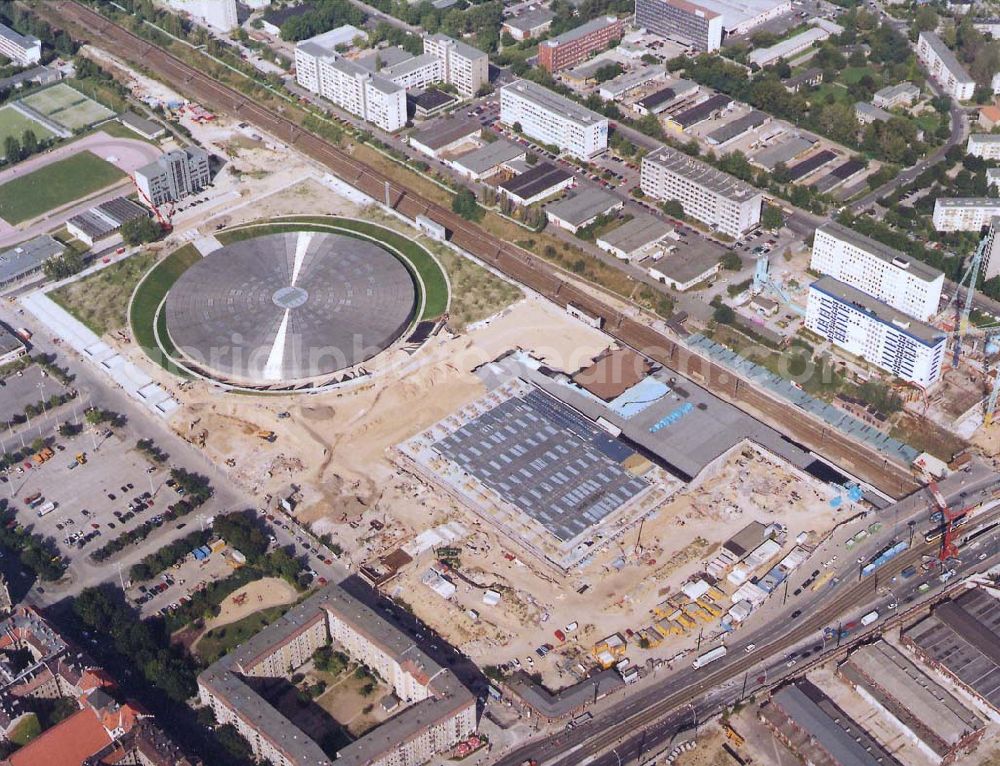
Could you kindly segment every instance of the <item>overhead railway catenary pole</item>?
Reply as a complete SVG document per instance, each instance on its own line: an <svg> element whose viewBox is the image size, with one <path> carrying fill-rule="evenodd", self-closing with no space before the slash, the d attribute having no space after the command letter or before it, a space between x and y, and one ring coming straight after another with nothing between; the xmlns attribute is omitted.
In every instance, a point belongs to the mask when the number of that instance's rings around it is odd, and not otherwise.
<svg viewBox="0 0 1000 766"><path fill-rule="evenodd" d="M598 297L565 281L556 267L529 252L488 233L449 210L423 198L417 192L363 164L329 142L223 84L89 8L71 0L46 0L36 8L57 25L73 24L77 38L86 39L183 90L183 94L219 111L235 113L329 169L333 174L374 199L383 199L387 190L391 207L412 220L422 214L452 232L452 242L512 278L563 307L570 303L589 314L601 318L609 335L709 389L715 394L776 426L782 433L840 465L895 499L920 488L910 469L765 392L756 386L742 384L730 371L697 354L649 326L625 316Z"/></svg>

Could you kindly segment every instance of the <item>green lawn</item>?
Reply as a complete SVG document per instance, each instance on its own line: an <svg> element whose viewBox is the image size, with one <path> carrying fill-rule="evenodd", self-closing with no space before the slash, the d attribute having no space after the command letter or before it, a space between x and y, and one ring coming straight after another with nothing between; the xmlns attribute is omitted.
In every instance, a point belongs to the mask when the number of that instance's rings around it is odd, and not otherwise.
<svg viewBox="0 0 1000 766"><path fill-rule="evenodd" d="M437 319L448 310L449 296L447 278L435 259L421 246L406 237L383 227L360 221L333 217L313 216L300 216L260 226L250 226L217 234L216 239L225 244L271 233L300 230L335 231L349 235L355 233L381 241L400 252L419 275L423 285L425 294L423 310L420 316L421 320Z"/></svg>
<svg viewBox="0 0 1000 766"><path fill-rule="evenodd" d="M65 285L49 293L49 297L99 335L121 328L127 324L128 304L135 286L157 259L153 253L145 251L133 255L109 266L85 278Z"/></svg>
<svg viewBox="0 0 1000 766"><path fill-rule="evenodd" d="M161 353L154 330L154 319L157 310L170 288L189 267L201 259L201 255L193 244L187 244L172 253L151 270L142 281L136 291L129 310L129 317L134 339L147 355L169 372L184 377L188 376ZM161 337L167 345L170 352L169 342L164 333L165 325L161 318L160 326Z"/></svg>
<svg viewBox="0 0 1000 766"><path fill-rule="evenodd" d="M277 606L258 611L238 621L208 631L199 639L195 647L196 653L207 663L213 663L233 649L243 643L284 614L289 606Z"/></svg>
<svg viewBox="0 0 1000 766"><path fill-rule="evenodd" d="M87 151L82 152L41 168L27 175L16 178L0 186L0 218L11 224L16 224L39 216L49 211L95 193L124 178L125 174L115 166Z"/></svg>
<svg viewBox="0 0 1000 766"><path fill-rule="evenodd" d="M35 713L29 713L13 729L9 736L10 741L16 745L22 746L39 735L41 731L40 721Z"/></svg>
<svg viewBox="0 0 1000 766"><path fill-rule="evenodd" d="M848 67L843 70L839 77L839 81L847 85L853 85L857 83L866 75L870 75L874 81L877 89L882 86L882 75L870 66L863 67Z"/></svg>
<svg viewBox="0 0 1000 766"><path fill-rule="evenodd" d="M31 130L39 140L49 139L53 135L49 130L39 123L26 117L9 105L0 109L0 148L8 137L15 137L20 143L23 133L27 130Z"/></svg>

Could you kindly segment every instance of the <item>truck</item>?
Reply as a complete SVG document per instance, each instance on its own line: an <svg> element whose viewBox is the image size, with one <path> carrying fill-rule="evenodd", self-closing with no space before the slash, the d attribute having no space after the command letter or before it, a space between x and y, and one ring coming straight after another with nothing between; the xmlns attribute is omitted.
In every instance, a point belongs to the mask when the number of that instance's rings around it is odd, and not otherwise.
<svg viewBox="0 0 1000 766"><path fill-rule="evenodd" d="M719 646L700 655L696 658L692 664L694 669L699 669L709 664L722 658L726 655L727 651L726 646Z"/></svg>
<svg viewBox="0 0 1000 766"><path fill-rule="evenodd" d="M877 621L879 617L879 612L874 610L864 615L861 619L861 626L867 626Z"/></svg>
<svg viewBox="0 0 1000 766"><path fill-rule="evenodd" d="M30 501L26 501L29 507L35 510L45 502L45 498L39 494L38 494L34 496L33 495L34 499Z"/></svg>
<svg viewBox="0 0 1000 766"><path fill-rule="evenodd" d="M40 518L46 515L56 508L55 502L49 501L43 504L38 508L37 512L37 516Z"/></svg>
<svg viewBox="0 0 1000 766"><path fill-rule="evenodd" d="M37 492L24 498L24 501L26 505L30 506L41 498L42 498L41 492Z"/></svg>
<svg viewBox="0 0 1000 766"><path fill-rule="evenodd" d="M75 458L76 462L80 465L84 465L87 461L86 453L82 452L77 454Z"/></svg>

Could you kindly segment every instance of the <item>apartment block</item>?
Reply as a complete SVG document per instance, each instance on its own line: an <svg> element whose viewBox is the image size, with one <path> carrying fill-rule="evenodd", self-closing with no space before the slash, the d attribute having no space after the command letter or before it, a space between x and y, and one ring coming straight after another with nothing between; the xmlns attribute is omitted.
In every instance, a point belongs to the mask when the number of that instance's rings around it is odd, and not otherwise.
<svg viewBox="0 0 1000 766"><path fill-rule="evenodd" d="M501 108L500 121L508 126L519 125L525 134L538 142L555 146L560 150L582 159L590 158L606 150L608 134L608 119L566 98L531 81L519 80L501 89L500 96Z"/></svg>
<svg viewBox="0 0 1000 766"><path fill-rule="evenodd" d="M1000 135L994 134L974 134L970 134L967 144L967 154L989 160L995 160L1000 159Z"/></svg>
<svg viewBox="0 0 1000 766"><path fill-rule="evenodd" d="M681 203L686 214L727 235L737 238L759 225L763 199L761 191L738 179L669 147L662 147L643 158L641 169L641 190L658 201L675 200Z"/></svg>
<svg viewBox="0 0 1000 766"><path fill-rule="evenodd" d="M199 192L211 182L211 176L209 154L199 147L193 146L167 152L152 163L136 170L134 174L135 182L143 202L156 207L182 199L190 194Z"/></svg>
<svg viewBox="0 0 1000 766"><path fill-rule="evenodd" d="M919 34L917 49L918 58L927 68L930 74L939 84L947 94L960 101L972 99L975 88L975 83L964 67L957 59L954 54L934 32L923 31Z"/></svg>
<svg viewBox="0 0 1000 766"><path fill-rule="evenodd" d="M815 232L810 267L815 271L848 284L912 317L928 322L938 310L944 279L943 272L914 259L897 250L835 222L820 226Z"/></svg>
<svg viewBox="0 0 1000 766"><path fill-rule="evenodd" d="M378 75L407 90L423 88L435 83L445 81L444 65L442 60L433 55L425 53L419 56L412 57L393 65L378 70Z"/></svg>
<svg viewBox="0 0 1000 766"><path fill-rule="evenodd" d="M394 132L406 125L407 117L405 88L355 62L345 59L338 53L319 43L308 41L296 45L296 79L299 84L353 114L374 124L387 132Z"/></svg>
<svg viewBox="0 0 1000 766"><path fill-rule="evenodd" d="M938 197L935 201L935 206L932 220L935 230L941 232L968 231L978 232L984 227L990 225L994 216L1000 215L1000 199L992 198L952 198Z"/></svg>
<svg viewBox="0 0 1000 766"><path fill-rule="evenodd" d="M461 684L455 675L422 652L406 635L337 585L329 585L212 665L198 677L199 699L213 710L218 722L232 724L249 743L257 760L268 760L276 766L380 766L418 766L446 751L476 731L476 697ZM404 708L389 719L339 750L335 760L328 757L315 741L257 692L259 678L285 678L306 662L318 648L330 645L349 654L352 660L364 664L385 682Z"/></svg>
<svg viewBox="0 0 1000 766"><path fill-rule="evenodd" d="M688 0L636 0L635 11L635 24L651 33L692 47L700 51L711 52L721 48L723 33L723 18L722 14Z"/></svg>
<svg viewBox="0 0 1000 766"><path fill-rule="evenodd" d="M424 36L424 52L437 58L442 62L442 79L447 83L455 86L459 93L466 97L472 97L484 86L489 83L488 64L488 57L486 53L465 43L448 37L442 34Z"/></svg>
<svg viewBox="0 0 1000 766"><path fill-rule="evenodd" d="M41 58L41 42L39 38L28 35L22 35L6 25L0 24L0 54L17 64L27 66L39 63Z"/></svg>
<svg viewBox="0 0 1000 766"><path fill-rule="evenodd" d="M910 317L854 287L827 275L810 285L805 322L806 327L846 351L904 380L924 388L928 387L940 378L947 337L935 327Z"/></svg>
<svg viewBox="0 0 1000 766"><path fill-rule="evenodd" d="M543 42L539 45L538 58L539 65L551 73L574 66L588 58L591 54L605 50L613 42L620 40L624 32L624 21L613 16L602 16L594 19L576 28Z"/></svg>

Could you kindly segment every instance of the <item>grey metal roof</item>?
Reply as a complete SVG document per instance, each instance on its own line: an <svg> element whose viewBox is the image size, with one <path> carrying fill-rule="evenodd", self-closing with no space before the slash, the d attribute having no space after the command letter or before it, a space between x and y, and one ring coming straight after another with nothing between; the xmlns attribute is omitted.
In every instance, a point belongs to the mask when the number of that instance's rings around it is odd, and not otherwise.
<svg viewBox="0 0 1000 766"><path fill-rule="evenodd" d="M965 68L958 60L955 55L934 32L924 31L920 33L920 38L924 39L940 60L942 64L952 75L958 81L965 83L974 81Z"/></svg>
<svg viewBox="0 0 1000 766"><path fill-rule="evenodd" d="M751 157L754 163L768 170L773 170L779 163L786 163L810 149L816 142L812 139L796 135L784 141L761 150Z"/></svg>
<svg viewBox="0 0 1000 766"><path fill-rule="evenodd" d="M355 64L371 72L381 72L417 58L407 51L397 46L392 46L373 50L356 59Z"/></svg>
<svg viewBox="0 0 1000 766"><path fill-rule="evenodd" d="M610 26L616 22L617 18L613 16L599 16L579 26L565 32L549 40L543 42L542 44L550 47L561 45L584 37L594 32Z"/></svg>
<svg viewBox="0 0 1000 766"><path fill-rule="evenodd" d="M760 190L737 178L670 147L664 146L647 155L643 161L661 166L729 200L741 201L761 194Z"/></svg>
<svg viewBox="0 0 1000 766"><path fill-rule="evenodd" d="M411 139L434 151L438 150L462 139L481 134L482 126L477 120L469 118L445 117L428 124L411 134Z"/></svg>
<svg viewBox="0 0 1000 766"><path fill-rule="evenodd" d="M501 93L510 91L516 93L521 97L526 98L547 111L553 112L582 126L588 126L596 122L607 121L607 118L559 94L529 80L518 80L502 88Z"/></svg>
<svg viewBox="0 0 1000 766"><path fill-rule="evenodd" d="M830 276L826 275L812 283L811 287L855 308L868 316L928 346L933 346L945 338L944 332L933 326L915 319L857 289Z"/></svg>
<svg viewBox="0 0 1000 766"><path fill-rule="evenodd" d="M886 122L894 116L887 111L868 102L862 102L860 101L855 103L854 107L856 115L860 118L865 117L870 120Z"/></svg>
<svg viewBox="0 0 1000 766"><path fill-rule="evenodd" d="M0 23L0 36L5 38L24 48L32 47L40 42L39 38L32 35L23 35L8 26L4 24Z"/></svg>
<svg viewBox="0 0 1000 766"><path fill-rule="evenodd" d="M783 688L773 695L772 700L797 726L815 740L826 753L840 766L882 766L899 763L886 751L859 725L833 704L833 702L807 681L801 681Z"/></svg>
<svg viewBox="0 0 1000 766"><path fill-rule="evenodd" d="M4 324L0 322L0 357L24 347L24 343Z"/></svg>
<svg viewBox="0 0 1000 766"><path fill-rule="evenodd" d="M621 463L634 454L633 450L557 399L533 387L528 393L507 399L433 444L433 449L533 519L562 544L571 544L621 507L648 489L648 481L629 472Z"/></svg>
<svg viewBox="0 0 1000 766"><path fill-rule="evenodd" d="M454 164L466 169L472 173L478 175L482 174L503 163L508 162L526 155L526 149L509 141L499 139L453 160Z"/></svg>
<svg viewBox="0 0 1000 766"><path fill-rule="evenodd" d="M983 727L983 721L946 690L924 673L897 649L883 640L856 649L838 671L851 682L863 688L900 720L942 758L966 735Z"/></svg>
<svg viewBox="0 0 1000 766"><path fill-rule="evenodd" d="M723 94L715 94L704 101L687 108L671 116L670 120L680 125L682 129L686 129L708 119L717 111L727 108L734 101L729 97Z"/></svg>
<svg viewBox="0 0 1000 766"><path fill-rule="evenodd" d="M589 187L580 190L564 199L545 205L545 212L554 216L574 226L578 226L623 204L619 198L601 189L593 187Z"/></svg>
<svg viewBox="0 0 1000 766"><path fill-rule="evenodd" d="M938 197L935 201L935 205L946 208L1000 208L1000 198L985 198L967 197L963 198L953 197Z"/></svg>
<svg viewBox="0 0 1000 766"><path fill-rule="evenodd" d="M875 93L873 97L885 99L891 99L899 95L909 95L913 97L918 97L920 93L920 88L908 81L882 88Z"/></svg>
<svg viewBox="0 0 1000 766"><path fill-rule="evenodd" d="M466 59L475 60L486 57L487 53L458 39L452 38L440 33L429 36L429 39L440 42L447 41L451 43L452 51Z"/></svg>
<svg viewBox="0 0 1000 766"><path fill-rule="evenodd" d="M119 121L123 124L136 130L142 134L152 136L164 132L165 128L157 123L142 117L129 110L119 116Z"/></svg>
<svg viewBox="0 0 1000 766"><path fill-rule="evenodd" d="M770 115L758 110L752 110L751 112L717 129L706 136L707 142L715 144L724 144L738 137L755 128L765 124L771 120Z"/></svg>
<svg viewBox="0 0 1000 766"><path fill-rule="evenodd" d="M506 18L503 23L508 26L525 32L529 32L549 22L555 18L555 14L547 8L538 8L516 16Z"/></svg>
<svg viewBox="0 0 1000 766"><path fill-rule="evenodd" d="M672 280L683 284L702 276L715 267L719 262L718 256L714 253L700 251L695 248L686 248L664 256L651 265L651 269Z"/></svg>
<svg viewBox="0 0 1000 766"><path fill-rule="evenodd" d="M845 242L852 246L861 250L874 257L903 269L908 273L927 282L933 282L943 275L942 271L925 263L911 257L905 253L834 221L819 226L818 232L822 232Z"/></svg>
<svg viewBox="0 0 1000 766"><path fill-rule="evenodd" d="M37 270L45 261L62 253L66 247L48 235L42 235L0 253L0 284L5 284Z"/></svg>
<svg viewBox="0 0 1000 766"><path fill-rule="evenodd" d="M1000 710L1000 600L981 588L965 591L957 598L939 605L930 616L903 632L903 642L915 646L919 653L933 663L939 664L963 684L987 701L995 709Z"/></svg>
<svg viewBox="0 0 1000 766"><path fill-rule="evenodd" d="M629 254L663 238L671 231L672 227L655 217L647 214L641 213L631 220L616 228L606 232L598 237L598 242L622 251Z"/></svg>
<svg viewBox="0 0 1000 766"><path fill-rule="evenodd" d="M631 72L627 72L618 76L607 82L601 84L600 89L617 96L665 74L664 65L648 65Z"/></svg>
<svg viewBox="0 0 1000 766"><path fill-rule="evenodd" d="M365 766L423 732L432 725L475 703L475 699L450 670L442 668L401 631L335 584L330 584L226 655L199 676L198 682L223 699L296 765L327 766L333 762L316 743L238 677L259 658L264 657L299 631L330 612L351 626L425 683L432 696L411 706L337 752L336 766Z"/></svg>
<svg viewBox="0 0 1000 766"><path fill-rule="evenodd" d="M188 269L171 288L165 304L166 324L172 340L186 357L227 379L249 380L259 384L309 379L359 364L387 347L407 328L415 310L416 292L411 274L400 260L374 243L345 235L311 232L295 232L264 235L231 244L210 254Z"/></svg>

